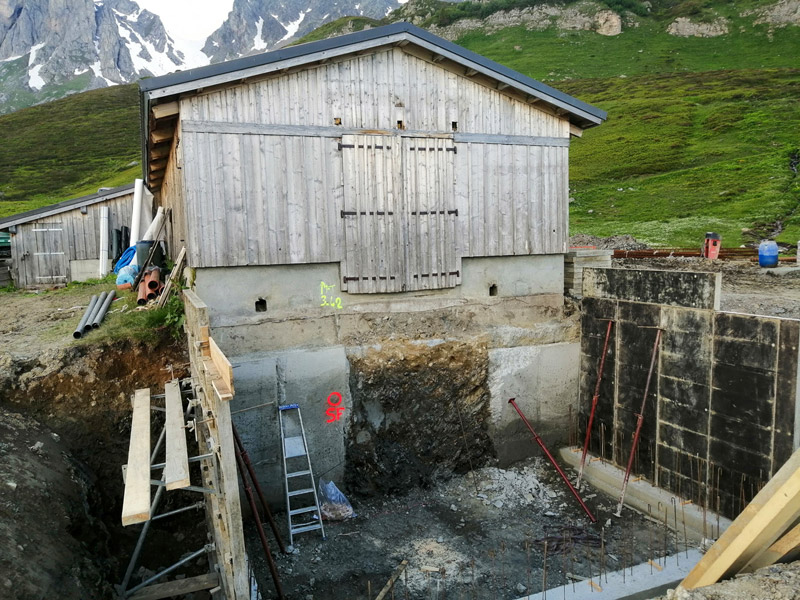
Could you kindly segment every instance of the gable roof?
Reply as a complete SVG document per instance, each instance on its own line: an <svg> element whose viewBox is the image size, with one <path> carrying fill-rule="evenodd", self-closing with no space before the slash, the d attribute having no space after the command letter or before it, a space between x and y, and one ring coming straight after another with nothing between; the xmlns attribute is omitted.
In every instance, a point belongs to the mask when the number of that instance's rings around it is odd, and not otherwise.
<svg viewBox="0 0 800 600"><path fill-rule="evenodd" d="M462 66L466 75L481 74L498 82L499 86L516 90L524 95L532 102L537 101L551 106L578 128L584 129L601 124L608 117L606 112L538 81L408 23L400 22L328 39L298 45L238 59L139 81L141 100L143 163L145 182L152 185L152 173L148 172L151 130L150 110L152 105L166 104L167 99L206 88L232 83L286 69L301 67L342 56L387 46L412 44L425 50L440 58ZM178 113L176 108L166 114L167 119ZM165 143L172 137L169 133L160 143Z"/></svg>
<svg viewBox="0 0 800 600"><path fill-rule="evenodd" d="M98 193L67 200L54 204L42 207L0 219L0 229L6 229L12 226L25 223L49 216L62 213L82 207L113 199L126 194L133 193L134 185L129 185L102 191Z"/></svg>
<svg viewBox="0 0 800 600"><path fill-rule="evenodd" d="M415 43L477 70L567 111L573 116L584 122L583 127L598 125L607 118L606 112L540 82L406 22L393 24L328 39L288 47L273 51L140 81L140 92L148 94L150 99L173 95L268 72L264 67L290 61L296 66L354 51L403 41ZM354 44L362 47L353 49Z"/></svg>

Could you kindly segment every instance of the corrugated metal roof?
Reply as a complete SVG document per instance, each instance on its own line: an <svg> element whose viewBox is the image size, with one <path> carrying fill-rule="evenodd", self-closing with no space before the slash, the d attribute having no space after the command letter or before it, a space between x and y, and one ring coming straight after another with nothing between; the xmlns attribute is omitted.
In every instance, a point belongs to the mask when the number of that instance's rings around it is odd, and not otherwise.
<svg viewBox="0 0 800 600"><path fill-rule="evenodd" d="M193 89L204 87L204 81L211 78L287 60L309 56L309 62L313 61L312 55L327 51L398 35L405 34L413 44L413 38L435 46L467 62L479 65L484 70L508 80L527 93L532 93L546 100L551 99L569 110L573 109L594 118L584 126L596 125L607 118L606 112L531 78L408 23L400 22L389 25L324 40L302 44L256 55L140 81L140 89L143 94L168 87L197 82ZM581 114L581 121L586 118Z"/></svg>
<svg viewBox="0 0 800 600"><path fill-rule="evenodd" d="M67 200L54 204L42 207L0 219L0 229L6 229L12 226L28 222L48 216L60 213L112 199L128 193L133 193L134 185L131 185L114 188L89 195Z"/></svg>

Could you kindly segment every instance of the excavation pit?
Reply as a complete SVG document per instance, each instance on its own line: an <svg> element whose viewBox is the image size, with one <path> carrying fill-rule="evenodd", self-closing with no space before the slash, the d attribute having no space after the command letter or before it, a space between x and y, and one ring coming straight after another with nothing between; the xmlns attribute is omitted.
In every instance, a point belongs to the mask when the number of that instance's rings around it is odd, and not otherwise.
<svg viewBox="0 0 800 600"><path fill-rule="evenodd" d="M347 600L375 598L403 559L409 563L387 598L480 598L515 599L565 584L588 587L590 579L599 584L600 572L614 571L653 559L657 565L664 555L686 549L686 541L672 530L672 514L667 529L654 513L652 519L624 508L621 518L612 517L617 500L582 484L582 494L598 521L593 525L545 458L533 457L502 470L494 465L440 479L427 488L409 489L405 492L350 497L357 516L345 521L325 521L327 538L324 542L318 532L299 535L295 540L295 553L276 556L285 595L289 598ZM253 523L245 522L248 551L265 599L276 597ZM279 526L285 531L285 514L278 514ZM545 574L545 540L547 544L547 566ZM567 471L573 481L576 473Z"/></svg>

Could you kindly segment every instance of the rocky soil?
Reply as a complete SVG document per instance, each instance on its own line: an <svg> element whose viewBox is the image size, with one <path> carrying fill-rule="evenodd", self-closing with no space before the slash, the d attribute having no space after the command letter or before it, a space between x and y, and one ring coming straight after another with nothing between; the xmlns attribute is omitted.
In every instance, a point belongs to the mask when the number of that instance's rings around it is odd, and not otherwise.
<svg viewBox="0 0 800 600"><path fill-rule="evenodd" d="M763 568L751 574L740 575L733 579L699 589L689 591L685 590L672 591L658 600L800 600L800 561L789 564L779 564Z"/></svg>
<svg viewBox="0 0 800 600"><path fill-rule="evenodd" d="M296 536L295 553L276 557L286 597L307 600L363 600L376 597L400 562L407 559L408 565L395 587L394 598L443 598L512 599L542 591L547 541L546 584L548 588L566 584L568 571L580 578L598 578L600 570L615 570L662 554L683 546L683 541L664 531L663 525L652 523L636 513L625 511L621 520L611 516L616 501L584 487L583 494L599 522L592 525L550 464L541 458L532 458L505 470L491 465L449 478L441 478L428 488L410 489L390 495L350 496L357 516L353 519L325 523L327 539L323 544L318 531ZM248 548L265 599L276 597L253 526L247 528ZM286 515L277 515L282 527Z"/></svg>

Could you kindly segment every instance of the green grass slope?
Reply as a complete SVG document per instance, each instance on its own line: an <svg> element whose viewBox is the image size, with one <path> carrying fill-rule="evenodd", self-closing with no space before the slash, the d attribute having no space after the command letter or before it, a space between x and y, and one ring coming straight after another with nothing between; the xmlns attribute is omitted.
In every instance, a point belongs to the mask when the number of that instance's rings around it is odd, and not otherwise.
<svg viewBox="0 0 800 600"><path fill-rule="evenodd" d="M608 0L595 6L631 11L639 26L625 27L619 36L605 37L590 31L530 31L520 25L489 33L478 30L464 32L457 43L609 111L609 120L571 143L571 232L604 235L628 233L657 246L698 246L707 230L723 234L723 245L741 245L767 236L793 245L800 237L800 185L796 173L800 159L800 71L795 63L800 42L800 26L775 27L754 24L754 17L742 13L771 2L753 0L731 3L708 0L653 0L649 9L639 0ZM0 117L0 216L95 191L98 186L128 183L139 174L138 106L134 85L94 91ZM499 9L518 9L541 3L533 0L493 0L455 4L429 0L413 0L381 22L355 17L331 22L300 41L306 42L403 18L428 26L448 26L464 17L481 18ZM666 34L667 25L679 15L706 22L726 17L730 33L714 38L680 38Z"/></svg>
<svg viewBox="0 0 800 600"><path fill-rule="evenodd" d="M102 186L112 187L132 182L141 172L140 157L138 94L136 84L99 89L74 95L55 101L20 110L0 117L0 218L70 198L96 192Z"/></svg>

